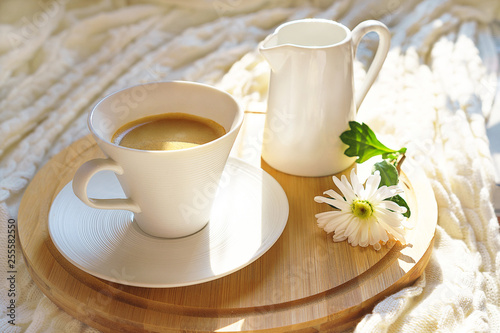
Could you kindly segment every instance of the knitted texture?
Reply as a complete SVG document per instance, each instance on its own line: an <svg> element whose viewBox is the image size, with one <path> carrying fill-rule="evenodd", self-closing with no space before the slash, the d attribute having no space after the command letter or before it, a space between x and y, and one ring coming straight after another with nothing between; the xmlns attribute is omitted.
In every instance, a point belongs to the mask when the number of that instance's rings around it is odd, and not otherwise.
<svg viewBox="0 0 500 333"><path fill-rule="evenodd" d="M359 119L369 124L389 147L407 146L409 154L424 170L431 183L438 206L438 224L432 256L423 276L413 285L382 300L355 328L355 332L500 332L500 240L498 223L491 202L494 174L485 125L493 108L498 82L500 38L500 5L497 0L326 0L306 1L224 0L64 1L25 1L21 9L14 1L0 1L0 244L8 244L9 219L15 220L22 193L39 168L58 152L88 133L86 122L89 110L99 99L114 91L140 83L167 80L189 80L215 85L233 94L247 110L265 112L270 68L257 52L257 45L282 22L309 17L318 17L336 20L351 28L363 20L376 19L386 23L392 34L391 49L379 76L359 110ZM61 311L37 289L17 251L16 296L16 325L10 325L7 310L10 299L5 290L9 289L7 252L4 248L0 253L1 314L0 332L92 332L96 331ZM355 62L355 84L360 87L377 45L376 36L368 34L359 47Z"/></svg>

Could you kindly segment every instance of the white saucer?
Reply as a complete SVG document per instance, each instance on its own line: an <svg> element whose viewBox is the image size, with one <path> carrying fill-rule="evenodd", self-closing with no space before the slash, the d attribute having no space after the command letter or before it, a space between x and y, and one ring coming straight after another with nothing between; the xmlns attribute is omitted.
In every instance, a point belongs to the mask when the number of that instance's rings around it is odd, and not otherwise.
<svg viewBox="0 0 500 333"><path fill-rule="evenodd" d="M236 271L250 264L266 252L277 240L283 231L288 218L289 207L286 195L277 181L264 171L237 159L229 158L222 179L226 181L219 187L210 221L205 228L193 235L177 239L163 239L150 236L142 231L132 219L132 213L121 210L99 210L88 207L73 194L71 181L61 190L52 204L49 215L49 232L54 244L67 260L84 271L102 279L127 285L145 287L174 287L192 285L216 279ZM125 197L116 178L112 172L104 171L95 175L89 184L88 193L90 197Z"/></svg>

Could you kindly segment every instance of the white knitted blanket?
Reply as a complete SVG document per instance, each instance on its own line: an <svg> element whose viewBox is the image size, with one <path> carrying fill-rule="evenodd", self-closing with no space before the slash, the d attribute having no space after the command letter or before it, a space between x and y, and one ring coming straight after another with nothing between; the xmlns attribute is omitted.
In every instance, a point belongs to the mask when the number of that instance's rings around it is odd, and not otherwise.
<svg viewBox="0 0 500 333"><path fill-rule="evenodd" d="M15 325L10 325L7 307L10 303L7 257L9 219L16 219L22 193L39 168L55 154L88 133L86 119L91 106L108 93L142 82L179 79L208 83L225 89L238 98L247 110L265 111L269 68L257 51L257 44L283 22L306 17L321 17L339 21L351 28L365 19L377 19L385 22L393 34L391 50L378 79L361 107L360 117L382 136L389 146L407 146L410 154L424 169L433 187L439 210L435 244L430 262L422 277L413 285L381 301L356 327L356 332L431 332L500 332L500 244L499 227L491 202L494 174L485 126L495 101L500 43L500 2L496 0L315 0L308 1L222 0L111 0L89 1L47 0L27 1L3 0L0 4L0 242L0 332L92 332L96 331L60 310L36 288L17 250L16 303ZM375 38L368 36L359 48L356 64L356 83L362 80L376 44Z"/></svg>

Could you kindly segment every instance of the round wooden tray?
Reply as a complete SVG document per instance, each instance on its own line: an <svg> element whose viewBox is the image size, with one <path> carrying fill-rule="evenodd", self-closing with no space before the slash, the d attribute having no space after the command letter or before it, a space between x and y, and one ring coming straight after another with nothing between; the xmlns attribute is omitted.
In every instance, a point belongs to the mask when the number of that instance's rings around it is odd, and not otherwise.
<svg viewBox="0 0 500 333"><path fill-rule="evenodd" d="M381 299L414 282L422 273L430 257L437 218L436 202L428 180L420 169L408 163L401 178L406 187L405 194L412 211L412 219L417 226L408 234L408 246L403 246L399 243L386 244L379 252L369 248L351 247L347 242L333 243L332 237L316 226L315 213L328 209L326 205L314 203L313 197L334 186L331 177L312 178L296 177L281 173L262 163L262 167L279 182L287 194L290 206L289 219L282 235L275 245L260 258L248 266L223 278L189 287L167 288L148 288L132 287L109 282L95 277L76 268L61 255L52 243L48 231L48 215L52 202L58 193L72 178L77 168L85 161L102 155L91 137L85 137L72 145L52 159L38 172L24 194L19 211L18 228L22 251L32 277L40 289L57 305L72 316L104 332L118 331L122 332L249 331L340 331L352 326Z"/></svg>

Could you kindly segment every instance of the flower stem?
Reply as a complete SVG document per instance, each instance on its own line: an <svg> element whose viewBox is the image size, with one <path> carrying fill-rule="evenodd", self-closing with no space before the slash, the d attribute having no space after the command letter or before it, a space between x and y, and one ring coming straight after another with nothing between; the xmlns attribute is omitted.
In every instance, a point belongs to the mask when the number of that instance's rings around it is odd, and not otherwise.
<svg viewBox="0 0 500 333"><path fill-rule="evenodd" d="M401 170L402 164L406 158L406 155L403 153L401 157L396 166L397 172L399 177Z"/></svg>

